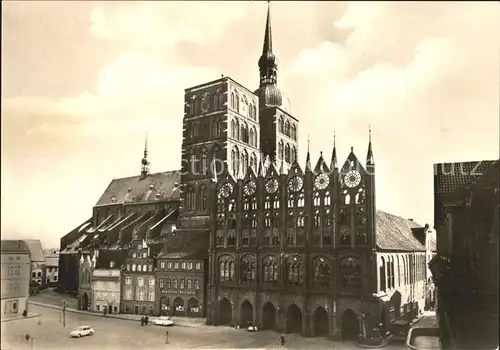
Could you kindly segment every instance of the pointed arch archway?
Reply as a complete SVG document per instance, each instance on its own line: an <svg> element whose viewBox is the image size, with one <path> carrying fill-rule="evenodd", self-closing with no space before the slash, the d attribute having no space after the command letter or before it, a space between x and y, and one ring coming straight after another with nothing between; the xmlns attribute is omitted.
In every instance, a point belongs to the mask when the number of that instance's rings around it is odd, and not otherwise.
<svg viewBox="0 0 500 350"><path fill-rule="evenodd" d="M321 306L319 306L315 309L313 319L314 331L314 335L317 336L321 336L326 335L329 331L329 319L327 311Z"/></svg>
<svg viewBox="0 0 500 350"><path fill-rule="evenodd" d="M184 299L183 299L180 297L176 297L174 300L174 307L173 314L176 316L186 316L185 304Z"/></svg>
<svg viewBox="0 0 500 350"><path fill-rule="evenodd" d="M391 303L394 308L394 314L395 318L399 318L400 316L401 301L402 297L400 292L396 290L390 299Z"/></svg>
<svg viewBox="0 0 500 350"><path fill-rule="evenodd" d="M81 308L83 310L88 310L89 306L89 301L87 293L84 293L82 297Z"/></svg>
<svg viewBox="0 0 500 350"><path fill-rule="evenodd" d="M231 302L226 298L224 298L220 301L219 306L219 325L230 325L232 321L232 306Z"/></svg>
<svg viewBox="0 0 500 350"><path fill-rule="evenodd" d="M302 329L302 313L300 309L296 304L291 304L293 305L290 305L286 313L286 329L288 333L301 333Z"/></svg>
<svg viewBox="0 0 500 350"><path fill-rule="evenodd" d="M276 310L274 306L271 302L267 302L264 306L263 308L262 323L262 328L265 329L273 330L277 327L275 327L276 323Z"/></svg>
<svg viewBox="0 0 500 350"><path fill-rule="evenodd" d="M243 327L247 327L252 324L253 324L253 307L251 303L247 300L246 300L241 304L240 311L240 326Z"/></svg>
<svg viewBox="0 0 500 350"><path fill-rule="evenodd" d="M350 309L346 309L342 315L341 320L341 331L343 340L356 340L359 333L359 323L357 315Z"/></svg>

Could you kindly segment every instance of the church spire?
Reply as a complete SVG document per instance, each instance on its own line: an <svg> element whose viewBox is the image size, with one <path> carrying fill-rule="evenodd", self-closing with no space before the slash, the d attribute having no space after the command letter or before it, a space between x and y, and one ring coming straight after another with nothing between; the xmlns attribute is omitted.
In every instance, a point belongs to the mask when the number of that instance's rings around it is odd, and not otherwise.
<svg viewBox="0 0 500 350"><path fill-rule="evenodd" d="M272 54L272 34L270 16L270 1L268 1L268 7L266 23L264 39L262 56L266 55L271 54Z"/></svg>
<svg viewBox="0 0 500 350"><path fill-rule="evenodd" d="M335 132L334 130L333 143L333 148L331 162L330 170L333 170L338 168L337 160L336 147L336 137Z"/></svg>
<svg viewBox="0 0 500 350"><path fill-rule="evenodd" d="M259 101L260 108L264 108L272 106L282 106L283 102L283 96L277 85L277 62L276 57L273 52L272 43L271 17L270 8L270 1L268 1L268 8L265 29L262 54L258 62L260 77L259 89L254 92L259 97Z"/></svg>
<svg viewBox="0 0 500 350"><path fill-rule="evenodd" d="M371 136L371 126L369 126L369 142L367 155L366 164L369 165L374 165L374 158L372 149Z"/></svg>
<svg viewBox="0 0 500 350"><path fill-rule="evenodd" d="M145 140L144 155L141 161L141 179L144 179L149 173L149 167L150 163L147 158L148 154L148 145L147 132L146 135Z"/></svg>
<svg viewBox="0 0 500 350"><path fill-rule="evenodd" d="M310 140L308 136L308 148L307 152L306 161L305 171L308 171L312 172L312 169L310 157Z"/></svg>

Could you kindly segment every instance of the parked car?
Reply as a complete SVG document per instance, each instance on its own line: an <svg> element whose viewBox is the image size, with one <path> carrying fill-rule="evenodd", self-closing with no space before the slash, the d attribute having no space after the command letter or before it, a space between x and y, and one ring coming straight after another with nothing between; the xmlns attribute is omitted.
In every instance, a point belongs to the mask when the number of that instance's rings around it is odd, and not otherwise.
<svg viewBox="0 0 500 350"><path fill-rule="evenodd" d="M258 328L256 326L252 325L251 325L247 327L247 331L252 332L258 332Z"/></svg>
<svg viewBox="0 0 500 350"><path fill-rule="evenodd" d="M170 326L174 325L174 321L169 317L165 316L162 316L155 319L152 321L153 326L154 325L162 326L167 327L165 326Z"/></svg>
<svg viewBox="0 0 500 350"><path fill-rule="evenodd" d="M95 333L94 329L89 326L85 325L84 326L80 326L70 332L70 336L80 338L80 337L93 335Z"/></svg>

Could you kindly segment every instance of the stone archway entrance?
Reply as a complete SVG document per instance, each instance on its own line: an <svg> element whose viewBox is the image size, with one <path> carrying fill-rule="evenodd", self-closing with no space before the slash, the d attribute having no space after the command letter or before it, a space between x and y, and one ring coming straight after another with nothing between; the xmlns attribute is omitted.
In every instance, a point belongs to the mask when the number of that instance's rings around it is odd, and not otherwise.
<svg viewBox="0 0 500 350"><path fill-rule="evenodd" d="M341 320L341 324L342 340L356 340L359 333L359 323L358 318L354 312L350 309L347 309L342 315Z"/></svg>
<svg viewBox="0 0 500 350"><path fill-rule="evenodd" d="M395 318L399 318L400 316L401 301L402 297L399 291L395 291L390 300L392 305L394 308L394 314Z"/></svg>
<svg viewBox="0 0 500 350"><path fill-rule="evenodd" d="M89 302L87 293L84 293L82 297L81 305L81 309L84 310L88 310L89 306Z"/></svg>
<svg viewBox="0 0 500 350"><path fill-rule="evenodd" d="M296 304L292 304L288 309L286 315L286 326L287 333L301 333L302 329L302 313L300 309Z"/></svg>
<svg viewBox="0 0 500 350"><path fill-rule="evenodd" d="M219 308L219 325L230 325L232 321L232 305L230 301L226 298L224 298L220 301Z"/></svg>
<svg viewBox="0 0 500 350"><path fill-rule="evenodd" d="M267 302L264 306L263 308L262 323L262 328L265 329L273 330L275 329L276 319L276 310L274 306L271 302Z"/></svg>
<svg viewBox="0 0 500 350"><path fill-rule="evenodd" d="M249 301L245 300L242 304L240 310L240 327L247 327L251 324L253 324L253 307Z"/></svg>
<svg viewBox="0 0 500 350"><path fill-rule="evenodd" d="M329 331L329 319L327 311L322 307L320 306L318 307L317 307L314 313L314 322L313 320L314 328L314 335L317 336L321 336L326 335Z"/></svg>
<svg viewBox="0 0 500 350"><path fill-rule="evenodd" d="M183 299L179 297L178 297L174 299L174 307L173 314L176 316L184 316L186 315L185 310L185 304Z"/></svg>

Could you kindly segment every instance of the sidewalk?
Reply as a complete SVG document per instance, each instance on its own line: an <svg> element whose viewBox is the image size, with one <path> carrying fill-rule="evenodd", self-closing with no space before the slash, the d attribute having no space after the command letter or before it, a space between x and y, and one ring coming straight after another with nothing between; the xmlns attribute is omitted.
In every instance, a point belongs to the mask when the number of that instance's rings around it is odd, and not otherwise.
<svg viewBox="0 0 500 350"><path fill-rule="evenodd" d="M66 307L66 312L70 312L75 313L88 315L92 316L109 318L125 320L140 322L140 320L143 315L127 314L109 314L105 315L101 313L79 310L72 308ZM204 325L206 321L204 318L197 318L171 317L176 326L194 327L198 327ZM50 304L32 301L28 301L29 304L60 310L61 310L61 306Z"/></svg>
<svg viewBox="0 0 500 350"><path fill-rule="evenodd" d="M2 323L5 322L15 321L17 320L33 318L41 316L40 314L30 313L25 317L21 315L17 315L14 317L2 317L1 321Z"/></svg>

